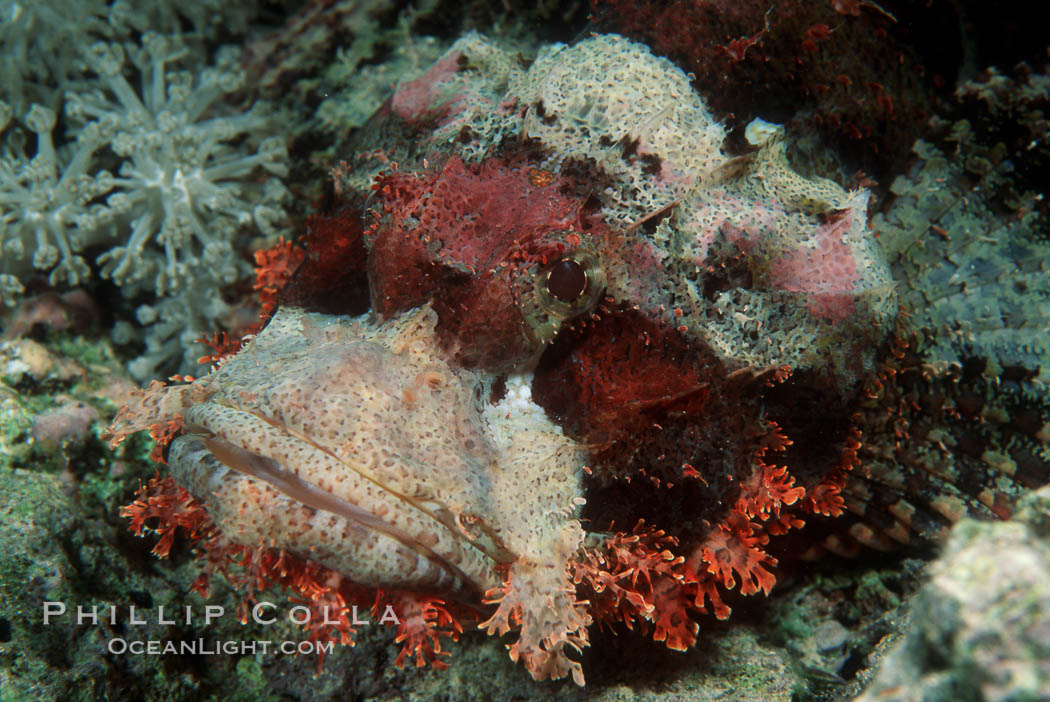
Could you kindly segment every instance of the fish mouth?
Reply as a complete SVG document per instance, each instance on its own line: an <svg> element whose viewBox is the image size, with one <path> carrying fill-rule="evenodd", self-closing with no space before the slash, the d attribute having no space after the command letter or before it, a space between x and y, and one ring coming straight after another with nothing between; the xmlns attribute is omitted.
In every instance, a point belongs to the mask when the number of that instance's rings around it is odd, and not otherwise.
<svg viewBox="0 0 1050 702"><path fill-rule="evenodd" d="M206 402L188 409L185 434L172 444L171 473L211 506L222 501L219 496L224 482L237 477L272 488L290 505L336 517L360 531L371 533L374 540L395 543L418 559L404 585L436 588L473 597L501 583L497 568L516 559L489 530L470 519L460 519L443 505L411 498L395 491L327 449L285 427L271 417L216 402ZM256 427L256 431L295 439L309 451L329 462L353 483L362 484L374 500L367 508L354 499L354 490L338 495L288 469L286 457L276 450L272 456L245 447L258 445L235 431L226 432L216 427L229 426L231 417ZM355 569L289 534L284 540L278 535L275 543L346 574ZM388 587L398 584L396 572L388 579L352 578L361 584ZM280 507L269 514L263 507L247 519L280 520ZM226 530L220 518L216 520L220 529ZM236 525L242 528L244 520L238 519ZM383 496L377 507L376 494ZM225 510L209 510L214 515Z"/></svg>

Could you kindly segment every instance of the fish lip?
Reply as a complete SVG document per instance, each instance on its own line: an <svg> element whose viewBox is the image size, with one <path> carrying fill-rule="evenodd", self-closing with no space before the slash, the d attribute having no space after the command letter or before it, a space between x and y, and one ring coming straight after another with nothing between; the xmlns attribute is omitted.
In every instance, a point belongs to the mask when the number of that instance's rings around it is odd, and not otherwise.
<svg viewBox="0 0 1050 702"><path fill-rule="evenodd" d="M287 498L311 508L334 514L365 529L377 531L397 541L443 569L463 585L477 593L482 593L486 587L449 559L420 542L417 538L348 500L329 493L318 486L288 471L281 462L271 457L242 448L202 424L187 422L185 437L198 440L216 460L229 469L250 479L264 481ZM436 504L428 508L417 501L390 489L371 478L358 472L362 479L371 480L385 493L409 506L443 527L457 539L477 549L497 566L514 562L518 558L500 543L492 530L482 524L478 534L472 534L460 524L455 515L445 507ZM303 437L299 437L315 448L336 458L332 452ZM262 420L281 429L272 419L254 412L249 412Z"/></svg>

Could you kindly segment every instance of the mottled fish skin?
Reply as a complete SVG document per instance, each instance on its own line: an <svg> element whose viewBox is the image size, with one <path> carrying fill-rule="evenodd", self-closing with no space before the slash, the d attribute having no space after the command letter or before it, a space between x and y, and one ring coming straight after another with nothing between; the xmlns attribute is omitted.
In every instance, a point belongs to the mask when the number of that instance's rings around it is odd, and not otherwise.
<svg viewBox="0 0 1050 702"><path fill-rule="evenodd" d="M559 522L572 526L572 499L579 496L580 451L540 414L486 412L477 399L484 386L478 374L452 368L438 356L432 339L434 315L425 308L379 328L365 319L339 320L286 308L239 354L208 379L209 397L185 410L188 433L174 441L169 459L174 478L203 499L220 529L240 543L271 543L318 561L361 584L391 588L425 588L482 593L502 583L495 568L524 556L540 557L547 532L559 533ZM526 493L511 487L526 474L538 474L536 463L554 467ZM542 516L561 504L560 521ZM518 520L521 510L532 510L535 518ZM522 445L522 435L534 438L532 446Z"/></svg>

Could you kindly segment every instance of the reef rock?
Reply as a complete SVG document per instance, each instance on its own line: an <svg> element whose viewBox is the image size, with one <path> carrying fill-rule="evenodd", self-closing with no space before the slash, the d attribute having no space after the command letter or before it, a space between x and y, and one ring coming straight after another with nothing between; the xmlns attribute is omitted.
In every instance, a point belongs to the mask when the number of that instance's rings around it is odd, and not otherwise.
<svg viewBox="0 0 1050 702"><path fill-rule="evenodd" d="M900 640L884 660L870 687L856 702L889 702L977 700L992 702L1050 697L1050 489L1044 488L1021 499L1015 519L1005 522L962 521L955 527L942 555L929 568L929 582L911 604L910 620Z"/></svg>

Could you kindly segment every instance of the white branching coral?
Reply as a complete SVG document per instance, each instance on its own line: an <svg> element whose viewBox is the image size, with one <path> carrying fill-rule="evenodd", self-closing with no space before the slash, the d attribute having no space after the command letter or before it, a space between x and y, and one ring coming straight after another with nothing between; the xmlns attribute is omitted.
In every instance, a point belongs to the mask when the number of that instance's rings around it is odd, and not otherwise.
<svg viewBox="0 0 1050 702"><path fill-rule="evenodd" d="M49 104L49 98L54 92L52 85L68 80L73 72L74 60L80 47L80 36L108 37L112 35L112 25L106 21L107 7L105 0L0 0L0 76L0 99L10 105L18 117L24 115L34 101Z"/></svg>
<svg viewBox="0 0 1050 702"><path fill-rule="evenodd" d="M136 310L137 323L148 330L146 335L127 321L119 321L112 331L113 340L122 344L131 343L141 338L145 344L145 350L127 365L132 376L139 379L151 379L164 376L163 368L174 360L183 359L183 367L195 369L195 360L201 356L205 348L199 341L204 332L214 326L215 320L229 319L233 311L228 303L209 286L189 286L176 295L160 298L155 303L140 305Z"/></svg>
<svg viewBox="0 0 1050 702"><path fill-rule="evenodd" d="M220 40L230 42L246 34L253 19L259 14L261 1L227 2L223 0L199 0L189 3L172 3L153 0L0 0L0 99L10 105L20 118L34 102L55 108L59 94L56 88L62 88L76 78L78 60L84 49L94 41L136 37L147 31L184 34L214 43Z"/></svg>
<svg viewBox="0 0 1050 702"><path fill-rule="evenodd" d="M56 148L51 135L57 118L53 110L35 103L24 118L25 127L35 136L36 154L30 159L25 154L26 130L19 128L5 129L11 121L11 108L0 102L0 132L6 132L7 139L0 149L0 247L3 255L0 267L0 302L10 302L24 291L19 277L30 267L50 272L49 281L52 285L76 285L89 276L89 269L83 258L75 253L93 242L92 237L100 222L99 208L88 205L93 199L110 191L113 186L113 177L105 170L90 172L93 156L101 143L97 127L85 128L72 143Z"/></svg>
<svg viewBox="0 0 1050 702"><path fill-rule="evenodd" d="M57 115L57 91L53 108L34 103L23 116L0 101L0 301L10 304L22 293L27 277L35 271L47 273L53 286L83 284L93 271L115 282L127 298L155 294L159 299L138 311L138 320L152 330L146 333L147 355L134 365L140 378L183 355L187 371L201 349L172 342L173 336L185 342L215 330L230 308L222 301L222 288L250 275L249 259L241 253L251 236L278 234L286 214L282 205L288 193L280 179L286 172L287 153L275 113L266 104L237 105L247 91L236 48L220 49L213 65L206 65L182 38L146 32L139 42L101 42L81 48L80 79L64 81L65 113ZM191 309L186 299L192 297L214 301L203 309ZM94 261L84 259L89 247L103 251ZM184 326L174 330L175 318Z"/></svg>
<svg viewBox="0 0 1050 702"><path fill-rule="evenodd" d="M88 65L101 79L101 86L73 95L65 108L73 124L96 125L116 156L124 159L114 180L115 191L105 200L115 223L131 231L124 242L99 257L103 275L134 289L151 282L159 295L169 294L204 277L229 284L246 272L231 251L231 242L241 228L248 227L270 235L284 215L281 205L285 190L274 178L261 185L247 180L258 168L276 176L285 174L286 153L281 137L259 138L273 131L272 119L261 102L242 113L209 112L222 98L243 88L244 77L230 51L222 51L216 66L194 73L173 68L188 52L178 42L156 34L146 34L140 47L126 53L119 44L98 43L89 49ZM136 91L124 74L126 58L142 83Z"/></svg>

